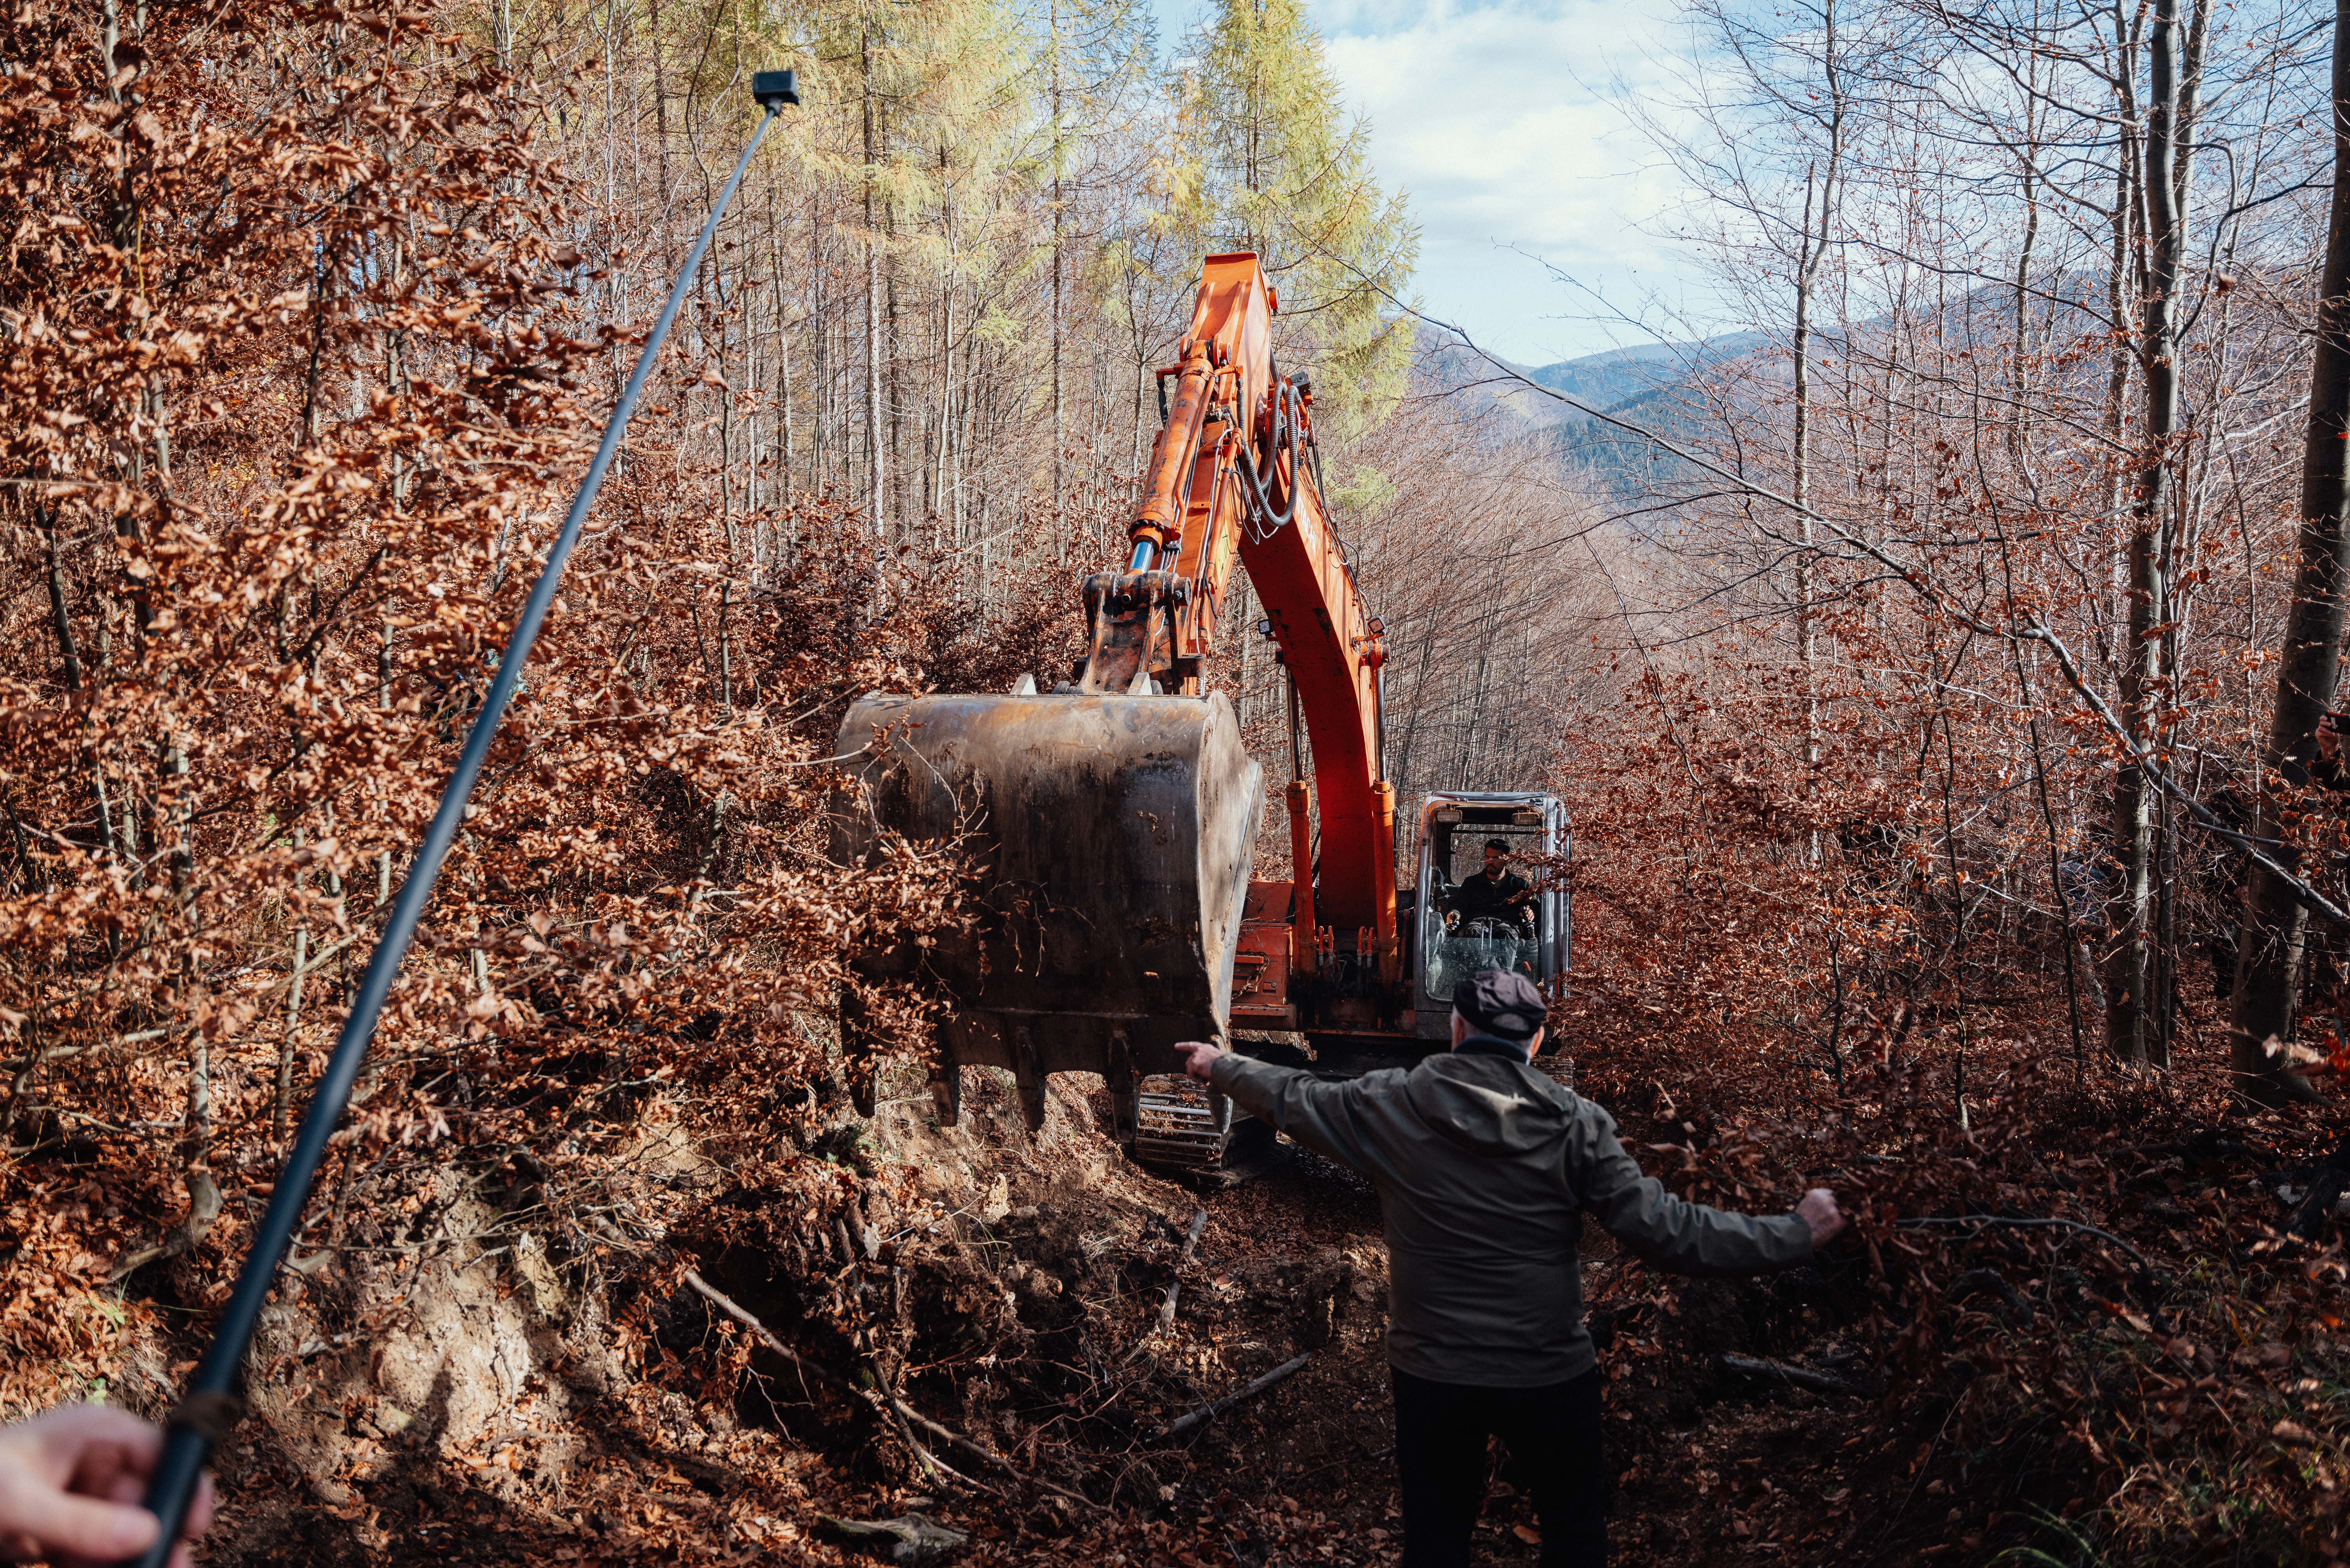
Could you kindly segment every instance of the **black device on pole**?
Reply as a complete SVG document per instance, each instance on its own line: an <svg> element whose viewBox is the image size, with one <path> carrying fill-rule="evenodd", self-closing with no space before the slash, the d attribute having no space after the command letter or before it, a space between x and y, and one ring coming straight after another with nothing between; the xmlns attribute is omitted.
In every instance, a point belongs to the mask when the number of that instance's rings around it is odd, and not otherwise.
<svg viewBox="0 0 2350 1568"><path fill-rule="evenodd" d="M533 643L553 603L569 554L706 250L765 131L785 103L799 103L793 71L756 73L752 91L764 110L678 276L609 421L591 465L512 633L432 820L398 894L323 1075L318 1082L214 1337L169 1423L164 1447L142 1502L163 1524L156 1543L136 1562L142 1568L166 1568L212 1450L227 1436L242 1410L234 1386L273 1279L295 1235L332 1132L343 1113L382 1006L418 925Z"/></svg>

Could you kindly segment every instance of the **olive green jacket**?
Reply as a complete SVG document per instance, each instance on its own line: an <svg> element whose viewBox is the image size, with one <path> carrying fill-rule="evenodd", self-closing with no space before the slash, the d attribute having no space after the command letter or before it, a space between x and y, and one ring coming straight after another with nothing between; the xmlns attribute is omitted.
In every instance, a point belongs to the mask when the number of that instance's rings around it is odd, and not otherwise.
<svg viewBox="0 0 2350 1568"><path fill-rule="evenodd" d="M1795 1214L1757 1219L1683 1201L1644 1175L1618 1141L1610 1115L1560 1085L1506 1042L1474 1035L1457 1051L1340 1083L1229 1054L1215 1061L1210 1081L1240 1108L1373 1181L1380 1197L1391 1271L1388 1359L1399 1370L1440 1383L1483 1386L1544 1386L1582 1376L1596 1360L1584 1318L1577 1244L1586 1211L1632 1252L1662 1268L1690 1274L1742 1274L1808 1262L1813 1253L1808 1224Z"/></svg>

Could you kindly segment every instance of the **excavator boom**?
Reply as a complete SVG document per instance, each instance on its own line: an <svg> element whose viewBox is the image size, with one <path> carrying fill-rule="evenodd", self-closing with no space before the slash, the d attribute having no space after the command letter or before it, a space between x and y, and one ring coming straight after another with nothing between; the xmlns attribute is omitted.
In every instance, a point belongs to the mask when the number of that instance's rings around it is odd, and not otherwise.
<svg viewBox="0 0 2350 1568"><path fill-rule="evenodd" d="M1093 641L1076 680L1080 691L1140 691L1145 677L1167 691L1196 696L1222 617L1234 560L1246 566L1295 688L1310 741L1321 832L1321 878L1312 921L1347 932L1369 931L1386 980L1397 980L1393 788L1384 778L1378 670L1386 659L1381 624L1368 613L1330 521L1314 454L1310 381L1282 377L1271 358L1271 321L1277 301L1253 253L1208 256L1179 362L1159 374L1177 382L1172 404L1148 465L1126 572L1097 574L1085 587Z"/></svg>

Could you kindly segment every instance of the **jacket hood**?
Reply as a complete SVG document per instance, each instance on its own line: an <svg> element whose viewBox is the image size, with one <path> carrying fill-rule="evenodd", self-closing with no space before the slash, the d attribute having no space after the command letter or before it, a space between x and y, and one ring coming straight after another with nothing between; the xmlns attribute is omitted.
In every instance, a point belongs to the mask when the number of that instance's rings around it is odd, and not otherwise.
<svg viewBox="0 0 2350 1568"><path fill-rule="evenodd" d="M1565 1137L1572 1117L1573 1098L1565 1089L1523 1059L1458 1052L1428 1056L1409 1072L1407 1093L1410 1105L1430 1127L1457 1145L1485 1156L1514 1156L1535 1152Z"/></svg>

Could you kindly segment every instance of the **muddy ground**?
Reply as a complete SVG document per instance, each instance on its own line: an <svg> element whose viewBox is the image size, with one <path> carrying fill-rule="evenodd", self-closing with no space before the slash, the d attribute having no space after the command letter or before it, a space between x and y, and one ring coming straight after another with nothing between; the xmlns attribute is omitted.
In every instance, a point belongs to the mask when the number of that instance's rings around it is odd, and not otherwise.
<svg viewBox="0 0 2350 1568"><path fill-rule="evenodd" d="M938 1128L918 1079L889 1080L869 1124L832 1095L775 1128L768 1157L723 1168L649 1130L642 1159L671 1202L660 1220L625 1212L555 1221L528 1181L452 1171L392 1227L293 1282L255 1348L252 1416L220 1467L226 1509L207 1556L213 1563L855 1562L827 1518L884 1519L918 1510L970 1537L968 1560L1163 1564L1387 1563L1399 1554L1391 1417L1382 1346L1388 1272L1376 1197L1363 1181L1290 1145L1245 1185L1205 1192L1130 1165L1100 1131L1107 1099L1059 1078L1042 1136L1022 1128L1008 1078L972 1069L961 1127ZM1607 1372L1613 1535L1618 1563L1948 1563L1982 1560L1996 1521L1969 1513L1964 1456L1929 1430L1878 1418L1869 1362L1850 1334L1860 1297L1833 1266L1752 1282L1666 1281L1629 1263L1594 1232L1586 1282ZM1499 1453L1478 1552L1492 1563L1533 1563L1539 1535ZM811 1366L895 1387L914 1410L1004 1459L995 1467L809 1375ZM1157 1435L1166 1422L1304 1353L1305 1369L1179 1440ZM1863 1391L1829 1395L1721 1369L1725 1351L1809 1368ZM762 1345L680 1279L690 1266L806 1360L797 1367ZM193 1346L159 1347L143 1372L151 1401L166 1383ZM1181 1234L1201 1208L1208 1217L1194 1256L1181 1258ZM1173 1330L1158 1329L1168 1283L1180 1284Z"/></svg>

